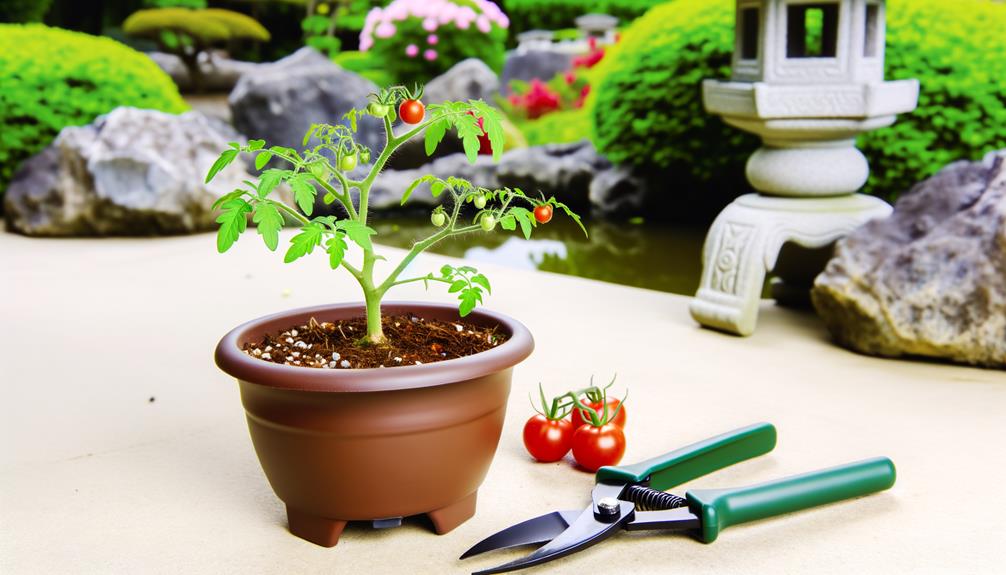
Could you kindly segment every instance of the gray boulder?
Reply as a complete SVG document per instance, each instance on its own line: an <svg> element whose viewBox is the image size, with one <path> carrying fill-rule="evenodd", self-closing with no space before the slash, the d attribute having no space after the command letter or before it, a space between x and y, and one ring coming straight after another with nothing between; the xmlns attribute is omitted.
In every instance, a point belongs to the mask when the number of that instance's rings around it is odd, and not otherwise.
<svg viewBox="0 0 1006 575"><path fill-rule="evenodd" d="M87 126L63 128L53 144L24 164L12 181L4 198L5 217L8 230L38 236L147 235L188 233L216 228L211 206L218 197L234 189L250 176L241 163L235 162L221 172L211 184L203 183L207 170L235 136L223 131L220 123L197 112L174 115L132 108L118 108Z"/></svg>
<svg viewBox="0 0 1006 575"><path fill-rule="evenodd" d="M510 95L510 81L517 80L528 82L534 78L538 78L546 82L551 79L557 74L569 70L572 64L572 55L552 51L540 50L532 50L521 53L513 52L507 55L500 81L500 92L504 95Z"/></svg>
<svg viewBox="0 0 1006 575"><path fill-rule="evenodd" d="M816 278L812 294L813 304L838 343L860 352L884 356L924 356L989 367L1006 367L1006 151L990 154L981 162L954 162L898 199L891 217L869 223L842 240L824 272Z"/></svg>
<svg viewBox="0 0 1006 575"><path fill-rule="evenodd" d="M203 84L202 89L207 92L229 92L237 83L241 76L255 71L260 64L229 59L226 54L220 51L203 51L198 56L198 64L203 76ZM186 92L195 89L188 70L179 57L173 54L161 52L151 52L147 55L163 70L169 75L181 91Z"/></svg>
<svg viewBox="0 0 1006 575"><path fill-rule="evenodd" d="M499 77L483 62L476 58L470 58L457 63L444 73L430 81L425 87L424 100L427 104L441 103L445 101L464 101L472 99L482 99L491 104L500 87Z"/></svg>
<svg viewBox="0 0 1006 575"><path fill-rule="evenodd" d="M647 179L636 172L633 168L626 166L614 166L597 174L590 183L588 195L591 206L594 212L604 217L622 218L639 215L645 211L648 205L652 204L652 191L651 186Z"/></svg>
<svg viewBox="0 0 1006 575"><path fill-rule="evenodd" d="M369 94L377 92L377 86L360 76L340 67L316 50L306 47L276 62L258 66L254 74L242 76L228 98L234 126L249 138L266 140L268 144L299 148L304 135L313 123L345 123L342 116L351 109L367 106ZM375 152L383 143L383 122L367 115L360 121L357 141Z"/></svg>
<svg viewBox="0 0 1006 575"><path fill-rule="evenodd" d="M501 185L520 188L531 195L540 191L547 195L554 195L560 201L580 211L590 205L589 193L592 182L599 173L611 167L610 162L598 153L589 140L565 144L553 144L513 150L503 155L496 174Z"/></svg>

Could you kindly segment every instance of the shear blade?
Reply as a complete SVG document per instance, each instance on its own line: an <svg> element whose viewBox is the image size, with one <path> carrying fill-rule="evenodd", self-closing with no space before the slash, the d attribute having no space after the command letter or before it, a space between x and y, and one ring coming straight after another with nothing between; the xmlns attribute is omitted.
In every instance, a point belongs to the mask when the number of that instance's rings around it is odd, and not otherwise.
<svg viewBox="0 0 1006 575"><path fill-rule="evenodd" d="M581 510L569 510L565 511L557 511L527 520L502 530L484 539L465 552L459 559L463 559L486 552L526 545L546 543L562 533L580 514Z"/></svg>
<svg viewBox="0 0 1006 575"><path fill-rule="evenodd" d="M621 530L624 524L633 518L634 503L621 501L619 519L608 523L598 521L594 515L593 506L587 508L561 533L545 545L527 556L499 566L475 572L473 575L487 575L517 570L554 560L591 546L604 540Z"/></svg>

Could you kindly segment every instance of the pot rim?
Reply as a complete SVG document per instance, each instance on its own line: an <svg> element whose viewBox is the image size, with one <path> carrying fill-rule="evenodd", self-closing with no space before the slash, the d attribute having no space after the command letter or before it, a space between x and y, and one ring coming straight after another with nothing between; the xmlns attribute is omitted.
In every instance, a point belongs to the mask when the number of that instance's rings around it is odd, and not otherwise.
<svg viewBox="0 0 1006 575"><path fill-rule="evenodd" d="M282 365L250 357L240 349L239 343L248 332L283 319L299 316L349 311L365 312L365 305L360 302L328 304L286 310L248 321L231 330L218 343L215 353L215 362L220 369L241 381L282 389L325 392L364 392L387 391L439 386L489 375L512 367L529 356L534 348L534 340L529 330L520 322L504 314L482 308L476 310L464 319L497 324L511 335L509 339L497 347L469 356L427 364L384 368L364 368L333 370ZM421 314L425 310L447 311L457 313L456 307L442 303L415 301L382 302L382 314L410 312Z"/></svg>

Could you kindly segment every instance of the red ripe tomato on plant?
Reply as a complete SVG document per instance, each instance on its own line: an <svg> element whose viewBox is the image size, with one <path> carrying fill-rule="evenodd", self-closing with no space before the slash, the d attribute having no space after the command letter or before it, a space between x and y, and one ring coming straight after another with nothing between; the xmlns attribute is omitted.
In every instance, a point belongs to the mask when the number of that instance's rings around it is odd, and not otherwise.
<svg viewBox="0 0 1006 575"><path fill-rule="evenodd" d="M542 204L535 207L533 213L536 220L539 224L546 224L552 219L553 209L551 205L547 204ZM576 410L574 410L574 417L576 413Z"/></svg>
<svg viewBox="0 0 1006 575"><path fill-rule="evenodd" d="M601 426L587 425L581 426L573 433L572 448L573 455L578 464L585 469L593 472L605 465L615 465L622 459L625 449L625 437L622 428L612 423L607 423Z"/></svg>
<svg viewBox="0 0 1006 575"><path fill-rule="evenodd" d="M423 119L425 115L425 107L419 100L413 99L407 99L402 101L399 107L399 115L404 123L411 124L419 124Z"/></svg>

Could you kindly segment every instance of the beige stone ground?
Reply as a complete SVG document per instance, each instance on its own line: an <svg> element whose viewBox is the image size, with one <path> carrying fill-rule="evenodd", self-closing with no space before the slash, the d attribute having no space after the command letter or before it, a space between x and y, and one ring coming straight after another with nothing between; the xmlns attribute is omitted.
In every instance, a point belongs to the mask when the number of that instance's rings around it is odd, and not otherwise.
<svg viewBox="0 0 1006 575"><path fill-rule="evenodd" d="M592 477L562 464L534 465L525 454L518 435L529 410L526 394L541 381L551 390L582 385L592 373L604 377L614 371L630 389L627 463L758 420L774 422L780 434L776 452L695 481L694 485L725 486L754 482L876 455L889 455L899 467L898 483L891 492L789 516L731 528L710 546L680 536L624 533L608 543L528 573L1005 573L1006 565L1006 374L978 369L867 358L832 347L815 317L764 305L757 334L744 340L697 328L688 315L684 297L547 274L485 267L496 289L488 305L525 321L537 338L537 352L516 370L508 419L496 461L481 492L478 516L452 533L438 537L416 523L382 533L352 526L335 549L317 547L287 533L283 508L263 478L248 437L235 383L213 366L211 350L222 333L247 319L281 309L358 298L349 277L327 271L322 259L284 266L280 256L268 257L253 234L242 239L232 254L216 256L211 235L155 240L33 240L0 233L0 574L70 573L461 573L517 557L511 552L461 563L454 559L473 542L502 527L547 510L585 506ZM396 297L448 299L439 289L428 295L420 287L400 290ZM433 269L443 258L427 257L417 268Z"/></svg>

